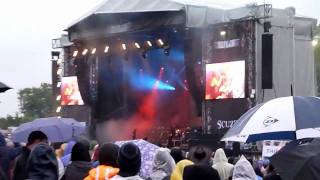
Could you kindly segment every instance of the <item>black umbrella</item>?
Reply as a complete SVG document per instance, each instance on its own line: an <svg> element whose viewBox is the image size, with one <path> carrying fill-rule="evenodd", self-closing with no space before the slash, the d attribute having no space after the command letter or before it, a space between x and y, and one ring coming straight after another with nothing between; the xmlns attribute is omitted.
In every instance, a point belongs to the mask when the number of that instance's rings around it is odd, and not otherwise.
<svg viewBox="0 0 320 180"><path fill-rule="evenodd" d="M10 89L12 89L12 88L8 86L3 83L0 82L0 93L4 92Z"/></svg>
<svg viewBox="0 0 320 180"><path fill-rule="evenodd" d="M277 170L283 180L320 180L320 139L305 139L293 141L288 144L273 156L271 158L271 162Z"/></svg>

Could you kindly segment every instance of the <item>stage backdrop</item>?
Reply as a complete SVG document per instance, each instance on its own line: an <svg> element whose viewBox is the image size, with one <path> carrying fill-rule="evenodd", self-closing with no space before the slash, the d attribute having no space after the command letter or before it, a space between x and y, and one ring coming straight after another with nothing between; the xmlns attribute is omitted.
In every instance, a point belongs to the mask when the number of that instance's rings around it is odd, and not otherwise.
<svg viewBox="0 0 320 180"><path fill-rule="evenodd" d="M221 137L234 123L242 114L255 104L255 73L255 53L254 49L255 45L255 26L253 21L239 21L237 22L225 23L212 26L204 33L203 42L203 70L205 73L204 81L205 86L204 97L204 104L203 109L205 132L209 134L216 134Z"/></svg>

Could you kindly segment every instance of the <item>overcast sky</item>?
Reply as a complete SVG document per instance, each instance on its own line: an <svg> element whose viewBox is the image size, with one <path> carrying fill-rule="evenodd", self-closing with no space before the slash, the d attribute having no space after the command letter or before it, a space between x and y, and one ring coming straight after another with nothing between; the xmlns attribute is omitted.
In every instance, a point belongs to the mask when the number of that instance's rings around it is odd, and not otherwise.
<svg viewBox="0 0 320 180"><path fill-rule="evenodd" d="M93 7L102 2L104 0L0 0L0 21L1 25L0 36L0 80L15 89L0 94L0 118L9 114L13 114L18 111L17 90L28 87L39 86L41 82L51 83L51 64L50 60L51 44L51 39L59 37L65 28ZM290 6L296 7L297 14L308 16L320 19L320 13L319 9L320 5L320 0L266 0L267 3L272 3L274 7L284 8ZM265 0L229 0L227 4L224 3L225 0L176 0L187 2L200 2L204 4L208 3L214 5L225 7L238 7L253 2L263 3Z"/></svg>

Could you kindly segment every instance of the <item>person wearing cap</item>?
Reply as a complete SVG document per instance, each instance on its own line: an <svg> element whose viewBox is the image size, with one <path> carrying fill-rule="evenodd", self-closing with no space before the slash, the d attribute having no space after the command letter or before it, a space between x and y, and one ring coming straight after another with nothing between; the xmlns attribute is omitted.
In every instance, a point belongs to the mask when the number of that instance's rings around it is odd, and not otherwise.
<svg viewBox="0 0 320 180"><path fill-rule="evenodd" d="M199 164L197 165L192 165L185 167L183 174L183 180L220 180L220 178L218 172L210 166L206 165Z"/></svg>
<svg viewBox="0 0 320 180"><path fill-rule="evenodd" d="M210 162L211 158L212 150L202 145L197 145L199 146L192 147L189 152L188 159L189 159L195 164L202 164L209 165L211 166Z"/></svg>
<svg viewBox="0 0 320 180"><path fill-rule="evenodd" d="M132 143L127 143L123 145L122 145L119 151L118 160L118 162L120 170L118 175L114 176L111 180L142 180L142 179L138 174L140 170L141 164L141 153L139 149L139 147Z"/></svg>
<svg viewBox="0 0 320 180"><path fill-rule="evenodd" d="M25 180L27 177L26 165L31 151L36 145L42 142L47 142L48 138L47 137L43 132L39 131L34 131L29 134L26 146L22 148L22 152L15 160L15 162L13 170L13 175L12 180Z"/></svg>
<svg viewBox="0 0 320 180"><path fill-rule="evenodd" d="M212 167L218 171L219 175L221 180L227 180L232 176L233 168L234 166L232 164L228 163L228 160L225 153L223 149L219 148L220 149L217 149L214 155L213 161L213 165Z"/></svg>
<svg viewBox="0 0 320 180"><path fill-rule="evenodd" d="M109 179L113 177L119 173L119 166L117 162L118 153L119 151L119 147L115 144L111 143L107 143L103 145L102 145L99 150L99 158L98 156L99 162L99 166L90 170L88 176L83 180L102 180Z"/></svg>

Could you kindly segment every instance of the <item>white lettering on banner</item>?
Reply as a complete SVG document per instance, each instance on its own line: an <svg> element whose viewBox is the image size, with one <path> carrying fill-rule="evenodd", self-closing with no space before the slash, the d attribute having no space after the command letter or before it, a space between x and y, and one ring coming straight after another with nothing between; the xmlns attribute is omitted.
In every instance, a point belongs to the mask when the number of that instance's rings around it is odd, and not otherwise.
<svg viewBox="0 0 320 180"><path fill-rule="evenodd" d="M272 156L277 152L283 147L284 147L287 142L288 141L264 141L263 144L262 157L270 157Z"/></svg>
<svg viewBox="0 0 320 180"><path fill-rule="evenodd" d="M231 40L225 41L220 41L214 42L214 48L217 49L224 49L236 47L240 46L240 39L235 39Z"/></svg>
<svg viewBox="0 0 320 180"><path fill-rule="evenodd" d="M228 121L218 120L217 123L217 129L219 130L224 129L228 129L232 127L233 125L237 120L232 120Z"/></svg>

